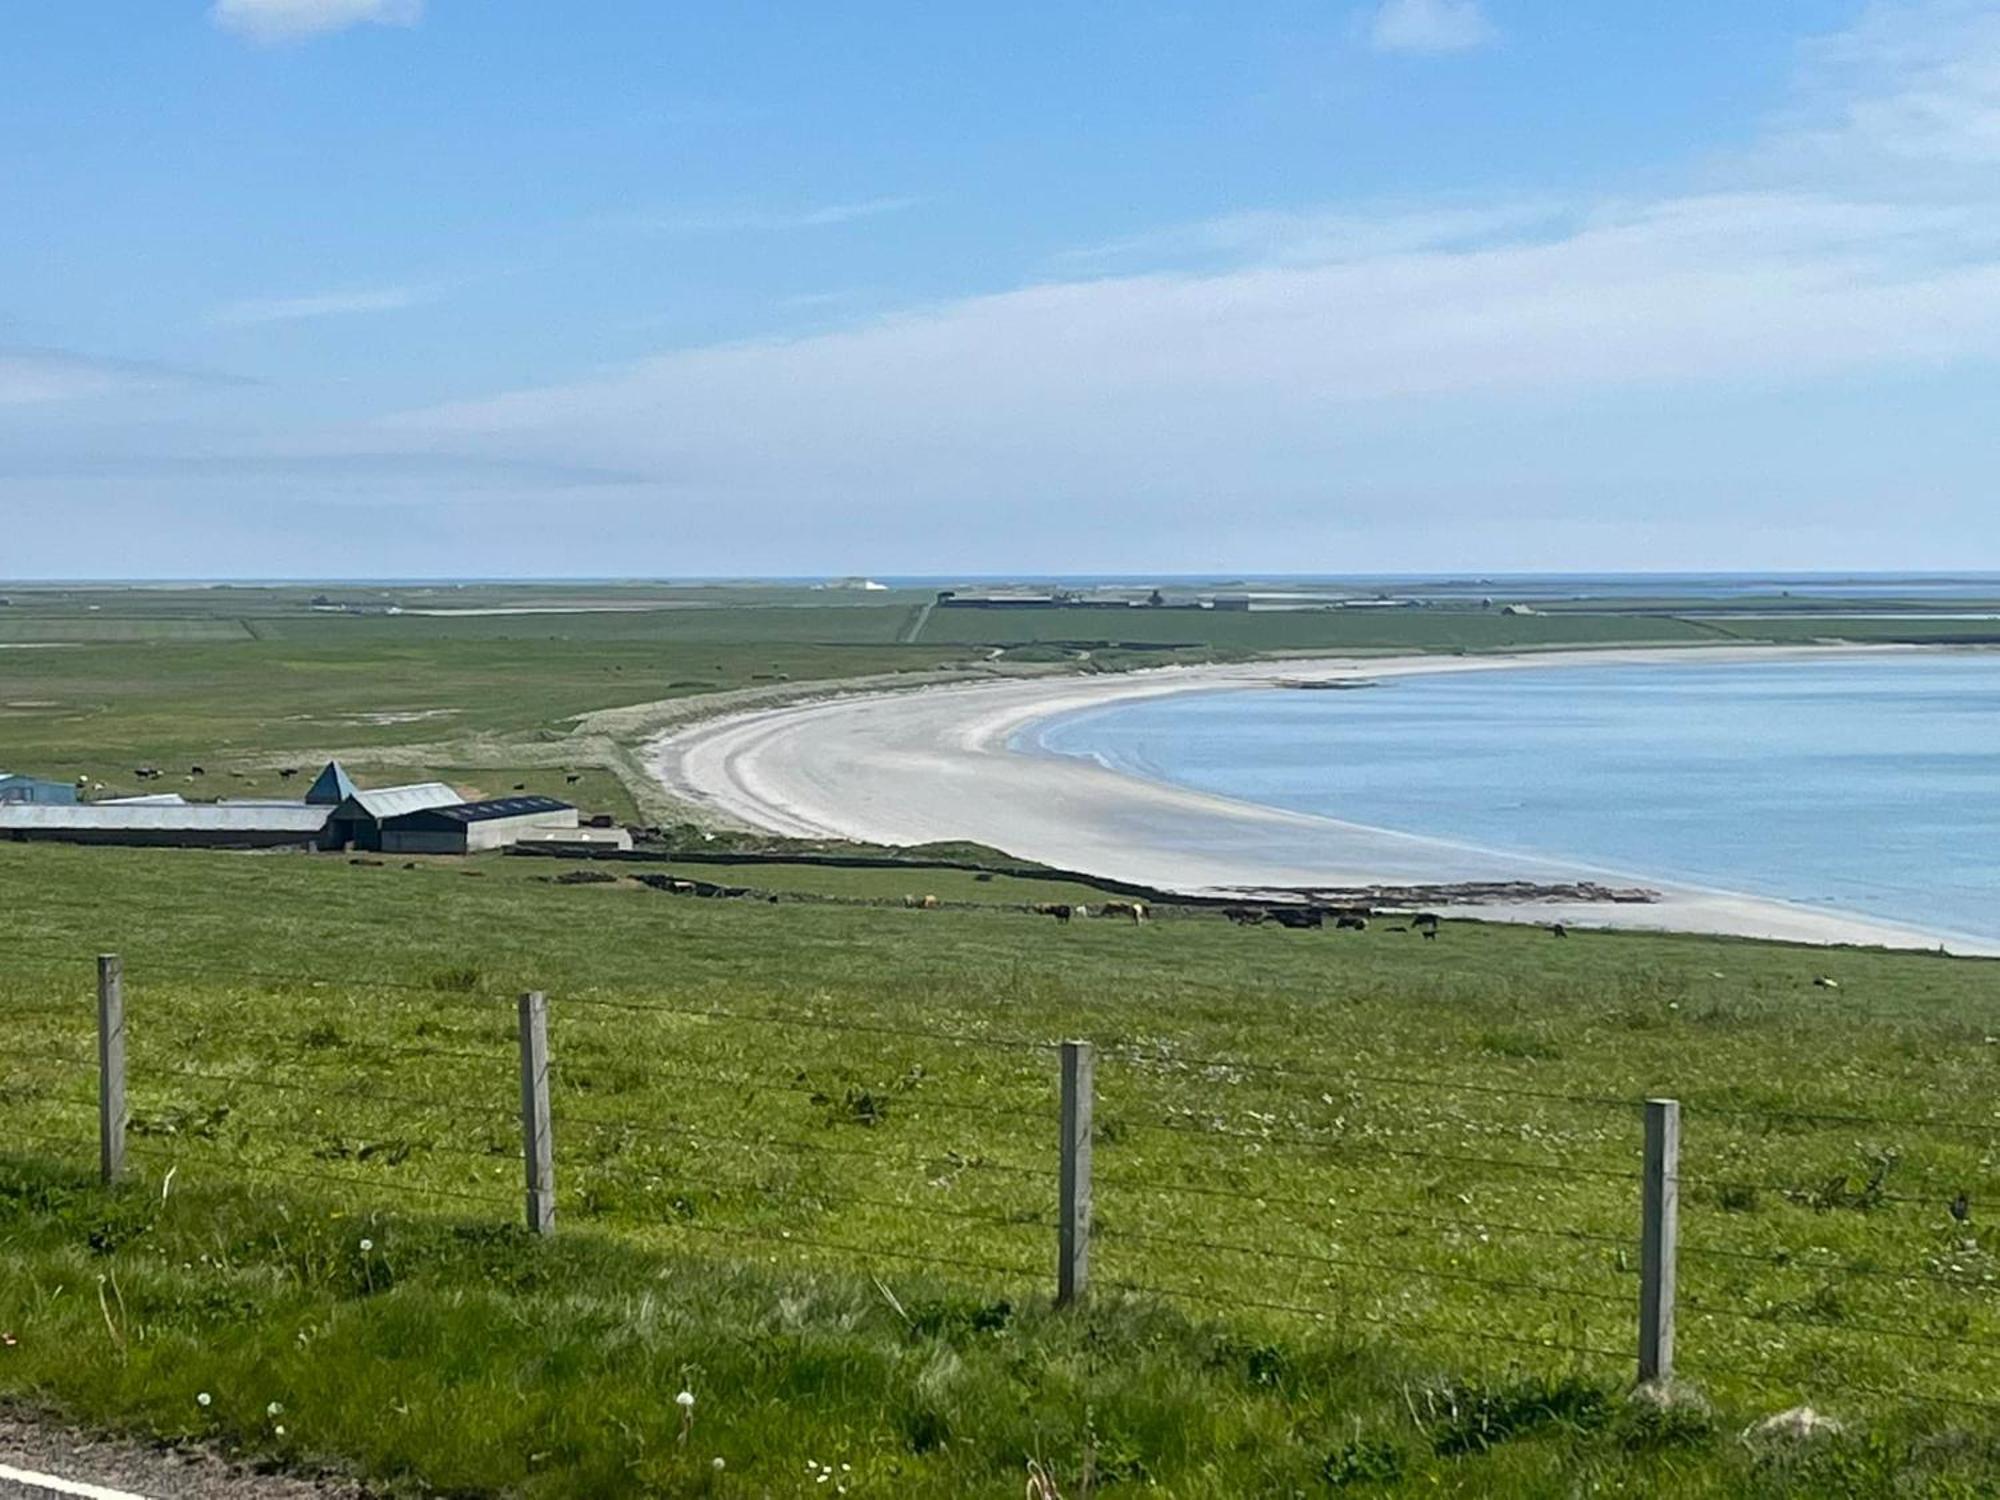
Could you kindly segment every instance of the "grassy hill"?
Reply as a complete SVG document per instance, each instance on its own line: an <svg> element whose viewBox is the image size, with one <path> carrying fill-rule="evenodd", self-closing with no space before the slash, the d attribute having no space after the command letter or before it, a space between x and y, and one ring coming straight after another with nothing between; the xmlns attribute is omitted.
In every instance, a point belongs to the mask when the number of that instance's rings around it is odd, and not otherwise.
<svg viewBox="0 0 2000 1500"><path fill-rule="evenodd" d="M1433 943L1379 921L1363 934L1236 928L1214 916L1058 925L1023 905L1065 891L1032 881L822 869L753 874L782 899L701 900L617 880L559 885L557 861L385 862L0 846L0 1028L9 1061L0 1098L0 1391L107 1425L210 1440L293 1466L333 1460L415 1493L1020 1495L1031 1459L1076 1494L1988 1494L2000 1473L2000 1248L1994 1233L2000 1037L1991 963L1686 938L1575 935L1450 923ZM1631 1401L1641 1098L1684 1101L1680 1371L1687 1388L1664 1408ZM1056 1040L1098 1047L1095 1290L1084 1309L1053 1308ZM536 1241L521 1220L513 997L533 987L550 995L559 1233ZM129 1183L95 1187L91 954L117 950L128 967L133 1126ZM1837 1417L1842 1434L1803 1443L1737 1436L1752 1421L1804 1401ZM897 890L950 880L947 910L904 910Z"/></svg>

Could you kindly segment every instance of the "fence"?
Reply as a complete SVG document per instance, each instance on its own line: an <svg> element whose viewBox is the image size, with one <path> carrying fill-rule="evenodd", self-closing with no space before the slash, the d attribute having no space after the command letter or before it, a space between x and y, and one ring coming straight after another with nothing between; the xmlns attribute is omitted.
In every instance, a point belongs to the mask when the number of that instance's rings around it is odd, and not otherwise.
<svg viewBox="0 0 2000 1500"><path fill-rule="evenodd" d="M1308 1067L1186 1053L1172 1044L1049 1042L800 1010L764 1011L623 997L522 995L503 1008L471 986L366 983L405 996L392 1027L345 1002L278 1058L253 1013L226 1036L208 1022L155 1048L118 956L97 960L95 1059L80 1048L10 1046L1 1100L54 1130L10 1120L7 1136L63 1152L88 1143L60 1110L94 1110L99 1174L111 1183L141 1164L408 1194L454 1211L516 1212L542 1236L575 1216L650 1238L698 1237L853 1264L904 1263L997 1291L1041 1287L1063 1306L1107 1294L1388 1336L1457 1354L1469 1347L1772 1394L1818 1392L2000 1412L2000 1263L1969 1224L1994 1176L2000 1126L1990 1122L1692 1106L1696 1169L1683 1169L1681 1103L1527 1088L1476 1080ZM1870 1130L1924 1142L1864 1169L1832 1171L1806 1142ZM244 972L239 983L342 994L340 981ZM838 1090L826 1061L834 1041L870 1081ZM74 1043L81 1006L57 1004L50 1027ZM1788 1175L1759 1169L1758 1145L1786 1145ZM825 1232L846 1216L859 1234Z"/></svg>

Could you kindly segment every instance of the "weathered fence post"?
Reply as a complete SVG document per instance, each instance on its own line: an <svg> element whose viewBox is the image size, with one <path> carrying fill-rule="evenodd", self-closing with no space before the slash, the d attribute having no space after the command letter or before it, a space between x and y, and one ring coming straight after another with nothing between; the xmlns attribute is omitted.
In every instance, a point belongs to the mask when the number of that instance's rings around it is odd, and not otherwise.
<svg viewBox="0 0 2000 1500"><path fill-rule="evenodd" d="M109 1185L123 1174L127 1117L126 1086L125 1029L121 957L114 954L100 954L97 961L98 1017L100 1160L102 1181Z"/></svg>
<svg viewBox="0 0 2000 1500"><path fill-rule="evenodd" d="M550 1109L546 998L542 992L526 992L519 997L519 1024L521 1109L525 1171L525 1205L528 1228L544 1236L554 1231L555 1203Z"/></svg>
<svg viewBox="0 0 2000 1500"><path fill-rule="evenodd" d="M1645 1102L1640 1315L1638 1372L1641 1383L1669 1379L1673 1372L1680 1129L1679 1102L1669 1099L1650 1099Z"/></svg>
<svg viewBox="0 0 2000 1500"><path fill-rule="evenodd" d="M1094 1051L1089 1041L1069 1041L1061 1044L1061 1131L1058 1286L1057 1305L1066 1306L1079 1303L1087 1288L1091 1211L1092 1110L1094 1089Z"/></svg>

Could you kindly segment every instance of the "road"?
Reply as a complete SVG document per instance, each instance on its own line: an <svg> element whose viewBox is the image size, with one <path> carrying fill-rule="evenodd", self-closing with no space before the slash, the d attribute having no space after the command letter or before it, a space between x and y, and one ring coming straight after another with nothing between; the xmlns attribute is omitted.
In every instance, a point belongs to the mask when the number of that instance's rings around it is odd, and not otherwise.
<svg viewBox="0 0 2000 1500"><path fill-rule="evenodd" d="M367 1492L347 1480L300 1478L260 1474L207 1453L131 1442L97 1439L52 1422L0 1412L0 1500L49 1500L53 1497L74 1497L78 1500L367 1500Z"/></svg>

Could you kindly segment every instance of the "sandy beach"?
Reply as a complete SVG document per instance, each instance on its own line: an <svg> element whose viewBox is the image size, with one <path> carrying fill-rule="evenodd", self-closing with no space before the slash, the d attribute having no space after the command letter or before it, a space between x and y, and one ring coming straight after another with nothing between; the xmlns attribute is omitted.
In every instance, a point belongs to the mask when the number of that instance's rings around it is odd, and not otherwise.
<svg viewBox="0 0 2000 1500"><path fill-rule="evenodd" d="M1658 881L1639 871L1604 869L1490 850L1253 804L1126 775L1081 759L1021 753L1009 745L1024 727L1073 710L1169 694L1239 690L1282 683L1591 664L1749 660L1905 653L1915 648L1697 647L1454 657L1323 658L1157 670L1101 677L1043 677L835 697L719 718L670 732L646 746L647 765L672 794L743 825L787 836L845 838L893 846L965 838L1059 868L1191 894L1299 888L1523 881L1546 886L1584 881L1645 887L1659 896L1646 904L1552 901L1468 906L1460 914L1494 920L1709 933L1816 943L2000 952L1979 941L1791 903Z"/></svg>

